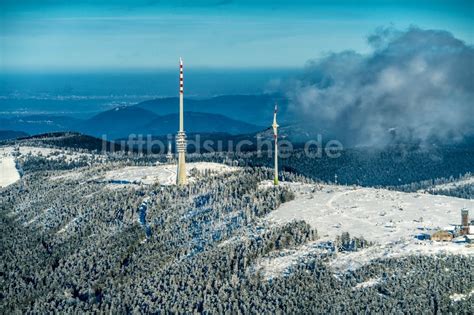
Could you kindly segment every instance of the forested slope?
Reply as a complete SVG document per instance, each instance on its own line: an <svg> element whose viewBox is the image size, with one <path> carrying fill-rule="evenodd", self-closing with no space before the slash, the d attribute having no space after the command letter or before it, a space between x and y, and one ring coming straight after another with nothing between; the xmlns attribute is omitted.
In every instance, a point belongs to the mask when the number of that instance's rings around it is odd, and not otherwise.
<svg viewBox="0 0 474 315"><path fill-rule="evenodd" d="M309 256L293 267L290 273L269 280L253 267L260 258L313 241L319 237L305 222L293 222L286 225L269 225L262 217L293 198L293 193L284 187L261 189L259 183L271 177L270 169L245 167L233 173L222 175L211 172L195 173L197 180L185 188L155 185L136 185L128 187L115 187L99 180L104 173L121 165L147 164L146 158L117 158L105 163L92 156L81 164L69 164L65 168L62 160L49 160L47 168L43 167L45 158L27 156L18 161L24 172L22 180L0 191L1 264L0 283L0 309L1 313L22 312L46 313L53 312L110 312L115 313L150 312L272 313L279 309L289 313L322 313L403 312L420 313L447 312L468 314L472 299L469 294L473 280L473 258L462 256L425 256L378 260L353 271L338 273L327 264L336 253ZM286 181L312 182L303 177L285 173ZM374 285L360 288L358 284L374 278L378 279ZM456 292L466 297L455 301L450 296Z"/></svg>

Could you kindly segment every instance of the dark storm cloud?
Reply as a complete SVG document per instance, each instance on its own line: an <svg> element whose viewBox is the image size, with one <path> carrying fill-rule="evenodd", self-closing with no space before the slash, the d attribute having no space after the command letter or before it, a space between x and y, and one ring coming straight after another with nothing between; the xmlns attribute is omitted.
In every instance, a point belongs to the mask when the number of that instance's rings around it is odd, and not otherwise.
<svg viewBox="0 0 474 315"><path fill-rule="evenodd" d="M369 43L373 48L371 55L363 55L350 51L332 54L318 61L309 61L302 76L290 83L288 94L294 111L302 113L304 118L314 121L315 128L327 129L334 135L358 145L385 145L395 137L404 140L431 141L435 139L445 142L460 140L466 135L474 132L474 48L445 31L425 30L413 27L404 32L388 29L380 29L368 38Z"/></svg>

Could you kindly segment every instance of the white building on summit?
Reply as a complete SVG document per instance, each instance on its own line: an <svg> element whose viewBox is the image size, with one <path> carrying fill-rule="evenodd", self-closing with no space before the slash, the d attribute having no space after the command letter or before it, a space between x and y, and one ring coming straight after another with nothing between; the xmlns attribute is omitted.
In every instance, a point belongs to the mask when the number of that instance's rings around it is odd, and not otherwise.
<svg viewBox="0 0 474 315"><path fill-rule="evenodd" d="M173 162L174 157L172 152L172 148L171 141L168 141L168 151L166 157L169 164L172 164Z"/></svg>

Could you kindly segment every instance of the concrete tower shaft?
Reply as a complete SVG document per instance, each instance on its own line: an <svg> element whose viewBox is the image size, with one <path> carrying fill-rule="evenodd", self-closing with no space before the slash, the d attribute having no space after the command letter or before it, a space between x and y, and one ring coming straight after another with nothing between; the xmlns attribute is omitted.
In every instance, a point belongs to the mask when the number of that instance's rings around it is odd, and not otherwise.
<svg viewBox="0 0 474 315"><path fill-rule="evenodd" d="M187 185L186 168L185 164L186 142L186 136L184 130L184 121L183 117L184 115L183 111L184 111L183 105L184 87L183 62L180 57L180 78L179 101L179 130L177 134L176 142L176 146L178 154L177 180L177 185Z"/></svg>

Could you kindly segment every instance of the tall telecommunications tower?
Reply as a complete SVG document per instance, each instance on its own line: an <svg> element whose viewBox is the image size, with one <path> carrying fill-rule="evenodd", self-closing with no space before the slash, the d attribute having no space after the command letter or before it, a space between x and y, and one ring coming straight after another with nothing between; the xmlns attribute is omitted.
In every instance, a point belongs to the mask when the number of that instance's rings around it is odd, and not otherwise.
<svg viewBox="0 0 474 315"><path fill-rule="evenodd" d="M183 95L184 91L183 84L183 62L180 57L180 79L179 102L179 130L177 134L176 144L178 155L177 178L177 185L187 185L186 170L185 162L186 144L186 136L184 131L183 114Z"/></svg>
<svg viewBox="0 0 474 315"><path fill-rule="evenodd" d="M272 127L273 129L275 146L274 151L274 185L278 185L279 184L278 177L278 130L279 124L278 126L276 118L277 112L277 106L275 103L274 115Z"/></svg>

